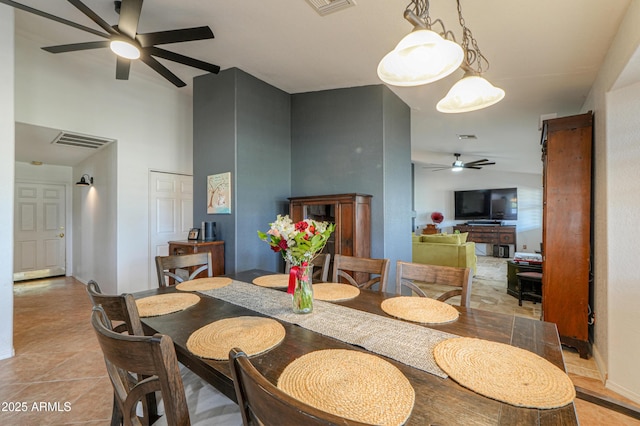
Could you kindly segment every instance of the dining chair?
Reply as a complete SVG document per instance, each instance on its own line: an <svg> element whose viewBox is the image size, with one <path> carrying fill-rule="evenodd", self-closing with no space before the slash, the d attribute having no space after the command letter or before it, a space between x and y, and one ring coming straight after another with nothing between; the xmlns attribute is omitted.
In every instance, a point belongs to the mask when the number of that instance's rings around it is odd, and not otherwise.
<svg viewBox="0 0 640 426"><path fill-rule="evenodd" d="M328 282L329 269L331 254L321 253L315 256L312 260L313 268L312 282L316 283L319 282ZM290 262L286 261L285 273L289 273L291 266Z"/></svg>
<svg viewBox="0 0 640 426"><path fill-rule="evenodd" d="M172 284L194 279L199 274L204 271L207 271L208 278L213 276L212 258L210 252L180 255L158 256L155 257L156 265L159 287L165 287ZM187 269L189 273L187 277L177 274L176 269Z"/></svg>
<svg viewBox="0 0 640 426"><path fill-rule="evenodd" d="M111 321L113 330L120 333L126 332L131 335L144 335L143 329L138 312L134 297L130 294L112 295L103 294L97 282L91 279L87 284L86 289L93 306L101 305L104 310Z"/></svg>
<svg viewBox="0 0 640 426"><path fill-rule="evenodd" d="M357 257L335 254L334 259L332 278L332 282L338 283L341 278L350 284L363 289L371 289L374 285L379 284L379 291L383 291L386 289L389 271L390 259L377 259ZM371 278L371 274L377 275Z"/></svg>
<svg viewBox="0 0 640 426"><path fill-rule="evenodd" d="M245 353L238 348L233 348L229 355L230 368L238 403L242 417L243 425L277 425L281 426L290 425L322 425L326 426L331 425L360 426L365 424L355 421L346 419L320 410L302 402L285 393L263 376L254 366Z"/></svg>
<svg viewBox="0 0 640 426"><path fill-rule="evenodd" d="M97 282L91 279L87 285L86 289L90 299L94 307L100 306L111 322L110 326L113 331L119 333L126 333L130 335L144 335L143 329L138 312L134 297L130 294L112 295L103 294ZM142 404L142 417L148 420L148 424L153 423L158 417L157 399L155 394L149 393L144 400ZM123 417L117 401L117 395L114 394L111 425L114 426L122 424Z"/></svg>
<svg viewBox="0 0 640 426"><path fill-rule="evenodd" d="M239 407L232 401L178 362L172 340L169 336L158 334L151 336L134 336L115 332L111 328L111 322L102 306L94 306L91 321L104 357L108 375L114 389L115 399L119 412L125 413L119 424L130 425L151 425L158 426L228 424L240 424L241 418ZM147 417L148 413L138 410L139 402L144 401L146 395L154 395L158 391L164 414L156 419Z"/></svg>
<svg viewBox="0 0 640 426"><path fill-rule="evenodd" d="M396 294L402 294L402 286L406 287L410 289L419 296L424 297L429 297L425 291L414 282L420 282L427 286L431 285L446 286L443 294L436 299L442 302L458 295L461 295L460 306L469 307L472 288L472 277L471 268L461 268L435 265L431 265L397 261L396 268ZM446 291L447 287L457 287L454 289Z"/></svg>
<svg viewBox="0 0 640 426"><path fill-rule="evenodd" d="M152 424L153 420L144 417L140 419L137 411L138 403L144 400L146 395L160 391L163 397L165 416L169 424L190 425L188 408L179 367L171 338L163 335L143 336L121 334L112 330L111 322L102 306L94 306L91 318L91 322L103 353L108 375L114 388L115 400L120 413L122 413L124 425L135 424Z"/></svg>

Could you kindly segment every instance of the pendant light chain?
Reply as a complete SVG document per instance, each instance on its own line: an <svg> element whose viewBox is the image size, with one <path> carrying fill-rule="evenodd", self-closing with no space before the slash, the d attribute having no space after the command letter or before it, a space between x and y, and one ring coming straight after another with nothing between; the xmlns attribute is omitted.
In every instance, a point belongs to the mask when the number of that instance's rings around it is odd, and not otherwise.
<svg viewBox="0 0 640 426"><path fill-rule="evenodd" d="M461 46L465 53L465 59L466 65L471 69L475 62L476 68L478 74L481 74L489 68L489 62L483 54L480 51L478 44L471 31L466 25L465 21L462 15L462 10L460 0L456 0L457 4L457 10L460 24L463 32ZM483 69L483 61L487 65Z"/></svg>

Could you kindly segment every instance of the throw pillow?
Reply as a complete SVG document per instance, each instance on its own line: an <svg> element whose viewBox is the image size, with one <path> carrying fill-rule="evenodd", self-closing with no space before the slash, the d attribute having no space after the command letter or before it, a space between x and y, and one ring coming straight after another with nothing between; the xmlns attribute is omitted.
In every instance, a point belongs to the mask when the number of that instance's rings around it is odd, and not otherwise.
<svg viewBox="0 0 640 426"><path fill-rule="evenodd" d="M466 233L460 233L458 234L460 239L460 243L463 244L467 242L468 234L468 232L464 232Z"/></svg>

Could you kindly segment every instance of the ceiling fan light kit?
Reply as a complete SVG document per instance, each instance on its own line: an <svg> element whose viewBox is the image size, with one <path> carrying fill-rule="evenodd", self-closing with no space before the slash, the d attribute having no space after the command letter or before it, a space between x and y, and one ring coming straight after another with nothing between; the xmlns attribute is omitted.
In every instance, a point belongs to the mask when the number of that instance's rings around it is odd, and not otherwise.
<svg viewBox="0 0 640 426"><path fill-rule="evenodd" d="M489 62L480 51L476 41L462 16L460 0L456 0L459 23L462 28L462 43L457 45L452 31L447 31L442 21L438 19L432 22L429 12L429 0L411 0L404 13L404 18L414 25L414 31L403 38L393 51L389 52L380 62L377 70L379 78L386 83L398 86L416 86L434 82L447 76L460 67L465 73L464 77L452 87L447 95L437 105L437 110L446 113L457 113L473 111L491 106L503 99L505 91L494 86L482 77L483 70L489 69ZM442 30L439 34L431 29L435 23L441 24Z"/></svg>
<svg viewBox="0 0 640 426"><path fill-rule="evenodd" d="M112 40L110 43L110 49L117 55L127 59L134 60L140 58L140 51L133 43L123 40Z"/></svg>

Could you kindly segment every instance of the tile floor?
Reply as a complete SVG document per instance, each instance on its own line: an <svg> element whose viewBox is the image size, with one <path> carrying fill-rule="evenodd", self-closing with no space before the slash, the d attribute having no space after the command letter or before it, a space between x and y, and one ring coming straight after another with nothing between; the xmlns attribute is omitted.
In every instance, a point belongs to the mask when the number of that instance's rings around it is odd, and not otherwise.
<svg viewBox="0 0 640 426"><path fill-rule="evenodd" d="M90 425L109 425L111 410L112 392L100 350L89 323L90 304L83 284L69 277L16 284L14 288L14 345L17 356L0 361L0 425L18 426L75 424ZM517 315L539 317L539 309L530 302L525 302L520 310L516 299L506 294L506 272L501 276L505 284L486 284L495 276L499 278L502 266L492 258L480 258L480 276L485 282L475 285L472 295L472 306L489 310L494 309ZM621 396L604 389L593 360L581 360L576 353L565 351L565 359L570 376L577 385L624 400ZM581 425L640 425L640 421L577 399L576 408Z"/></svg>

